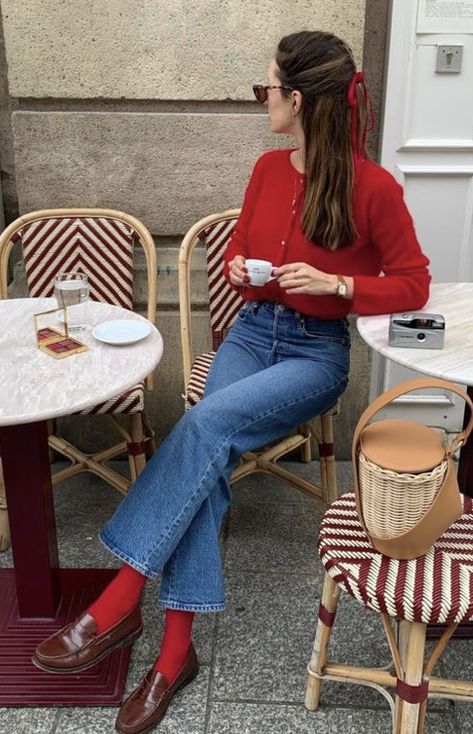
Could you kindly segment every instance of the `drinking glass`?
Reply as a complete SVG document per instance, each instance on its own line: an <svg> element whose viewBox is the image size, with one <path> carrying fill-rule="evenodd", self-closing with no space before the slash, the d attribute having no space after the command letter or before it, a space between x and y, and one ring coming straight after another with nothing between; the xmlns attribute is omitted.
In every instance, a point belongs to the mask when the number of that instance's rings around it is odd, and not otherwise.
<svg viewBox="0 0 473 734"><path fill-rule="evenodd" d="M89 286L87 274L77 271L58 273L55 279L54 293L59 307L67 308L68 326L70 331L80 331L86 328L87 324L87 303L89 296Z"/></svg>

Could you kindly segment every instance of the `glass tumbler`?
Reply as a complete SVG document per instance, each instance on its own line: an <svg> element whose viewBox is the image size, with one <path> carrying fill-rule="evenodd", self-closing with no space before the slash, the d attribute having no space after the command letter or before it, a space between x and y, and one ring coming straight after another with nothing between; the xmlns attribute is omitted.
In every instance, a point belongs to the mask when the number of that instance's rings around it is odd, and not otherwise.
<svg viewBox="0 0 473 734"><path fill-rule="evenodd" d="M87 304L89 296L89 286L87 274L77 271L58 273L55 279L54 292L57 302L59 308L67 308L68 326L70 331L81 331L87 327Z"/></svg>

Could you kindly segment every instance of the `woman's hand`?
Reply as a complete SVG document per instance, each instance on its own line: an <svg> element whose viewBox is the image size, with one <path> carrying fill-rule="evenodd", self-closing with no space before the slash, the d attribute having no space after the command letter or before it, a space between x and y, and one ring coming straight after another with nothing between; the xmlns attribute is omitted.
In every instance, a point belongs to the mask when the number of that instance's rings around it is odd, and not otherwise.
<svg viewBox="0 0 473 734"><path fill-rule="evenodd" d="M273 275L276 276L279 286L283 288L290 294L328 295L332 295L336 293L338 280L336 275L323 272L303 262L298 262L283 265L273 269Z"/></svg>
<svg viewBox="0 0 473 734"><path fill-rule="evenodd" d="M237 286L242 286L248 283L250 279L249 278L247 273L247 269L245 265L245 258L240 255L236 255L229 263L229 276L232 283Z"/></svg>

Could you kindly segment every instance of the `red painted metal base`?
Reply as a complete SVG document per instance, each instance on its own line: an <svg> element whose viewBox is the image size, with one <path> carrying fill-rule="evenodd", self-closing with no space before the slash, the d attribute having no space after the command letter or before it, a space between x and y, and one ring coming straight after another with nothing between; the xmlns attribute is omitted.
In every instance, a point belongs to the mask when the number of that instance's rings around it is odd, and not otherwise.
<svg viewBox="0 0 473 734"><path fill-rule="evenodd" d="M66 675L55 675L44 672L32 664L31 657L38 643L78 616L113 578L117 570L101 569L64 569L59 572L62 593L55 618L19 618L14 572L12 569L2 569L0 575L0 707L33 706L110 706L119 704L122 699L132 646L117 650L97 665L81 673Z"/></svg>

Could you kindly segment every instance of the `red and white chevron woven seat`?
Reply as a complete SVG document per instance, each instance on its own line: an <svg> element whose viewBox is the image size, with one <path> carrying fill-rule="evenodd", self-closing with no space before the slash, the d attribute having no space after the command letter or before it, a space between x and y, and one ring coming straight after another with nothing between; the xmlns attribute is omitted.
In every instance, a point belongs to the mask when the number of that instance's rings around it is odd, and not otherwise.
<svg viewBox="0 0 473 734"><path fill-rule="evenodd" d="M328 681L357 684L371 687L381 693L390 704L393 724L392 732L396 734L424 734L428 696L473 701L473 680L440 678L433 674L438 662L458 624L473 619L473 500L463 495L463 514L436 542L425 555L412 560L394 560L377 551L371 546L358 518L354 493L348 493L334 501L325 513L320 527L318 546L325 573L312 656L309 663L305 702L307 710L316 711L320 705L321 687ZM333 634L337 635L336 616L342 589L366 607L379 614L392 657L391 665L380 667L361 666L351 662L341 662L331 659L329 646ZM358 621L357 634L363 645L368 645L373 629L371 623L363 636L363 621ZM438 640L432 648L425 648L428 625ZM395 701L389 693L390 689L395 691Z"/></svg>
<svg viewBox="0 0 473 734"><path fill-rule="evenodd" d="M95 414L108 414L113 415L126 414L128 415L141 413L144 409L144 394L145 388L144 383L140 383L123 393L93 407L82 411L78 414L84 415Z"/></svg>
<svg viewBox="0 0 473 734"><path fill-rule="evenodd" d="M211 365L216 353L215 351L210 351L197 356L192 365L189 379L186 386L186 391L184 396L185 404L185 409L187 410L201 400L203 396L208 375Z"/></svg>
<svg viewBox="0 0 473 734"><path fill-rule="evenodd" d="M321 559L326 571L336 583L370 609L413 622L435 623L457 623L473 618L473 518L471 498L463 496L464 514L439 539L424 556L413 560L394 560L373 549L358 519L354 493L348 493L333 502L325 514L320 527L318 546Z"/></svg>

